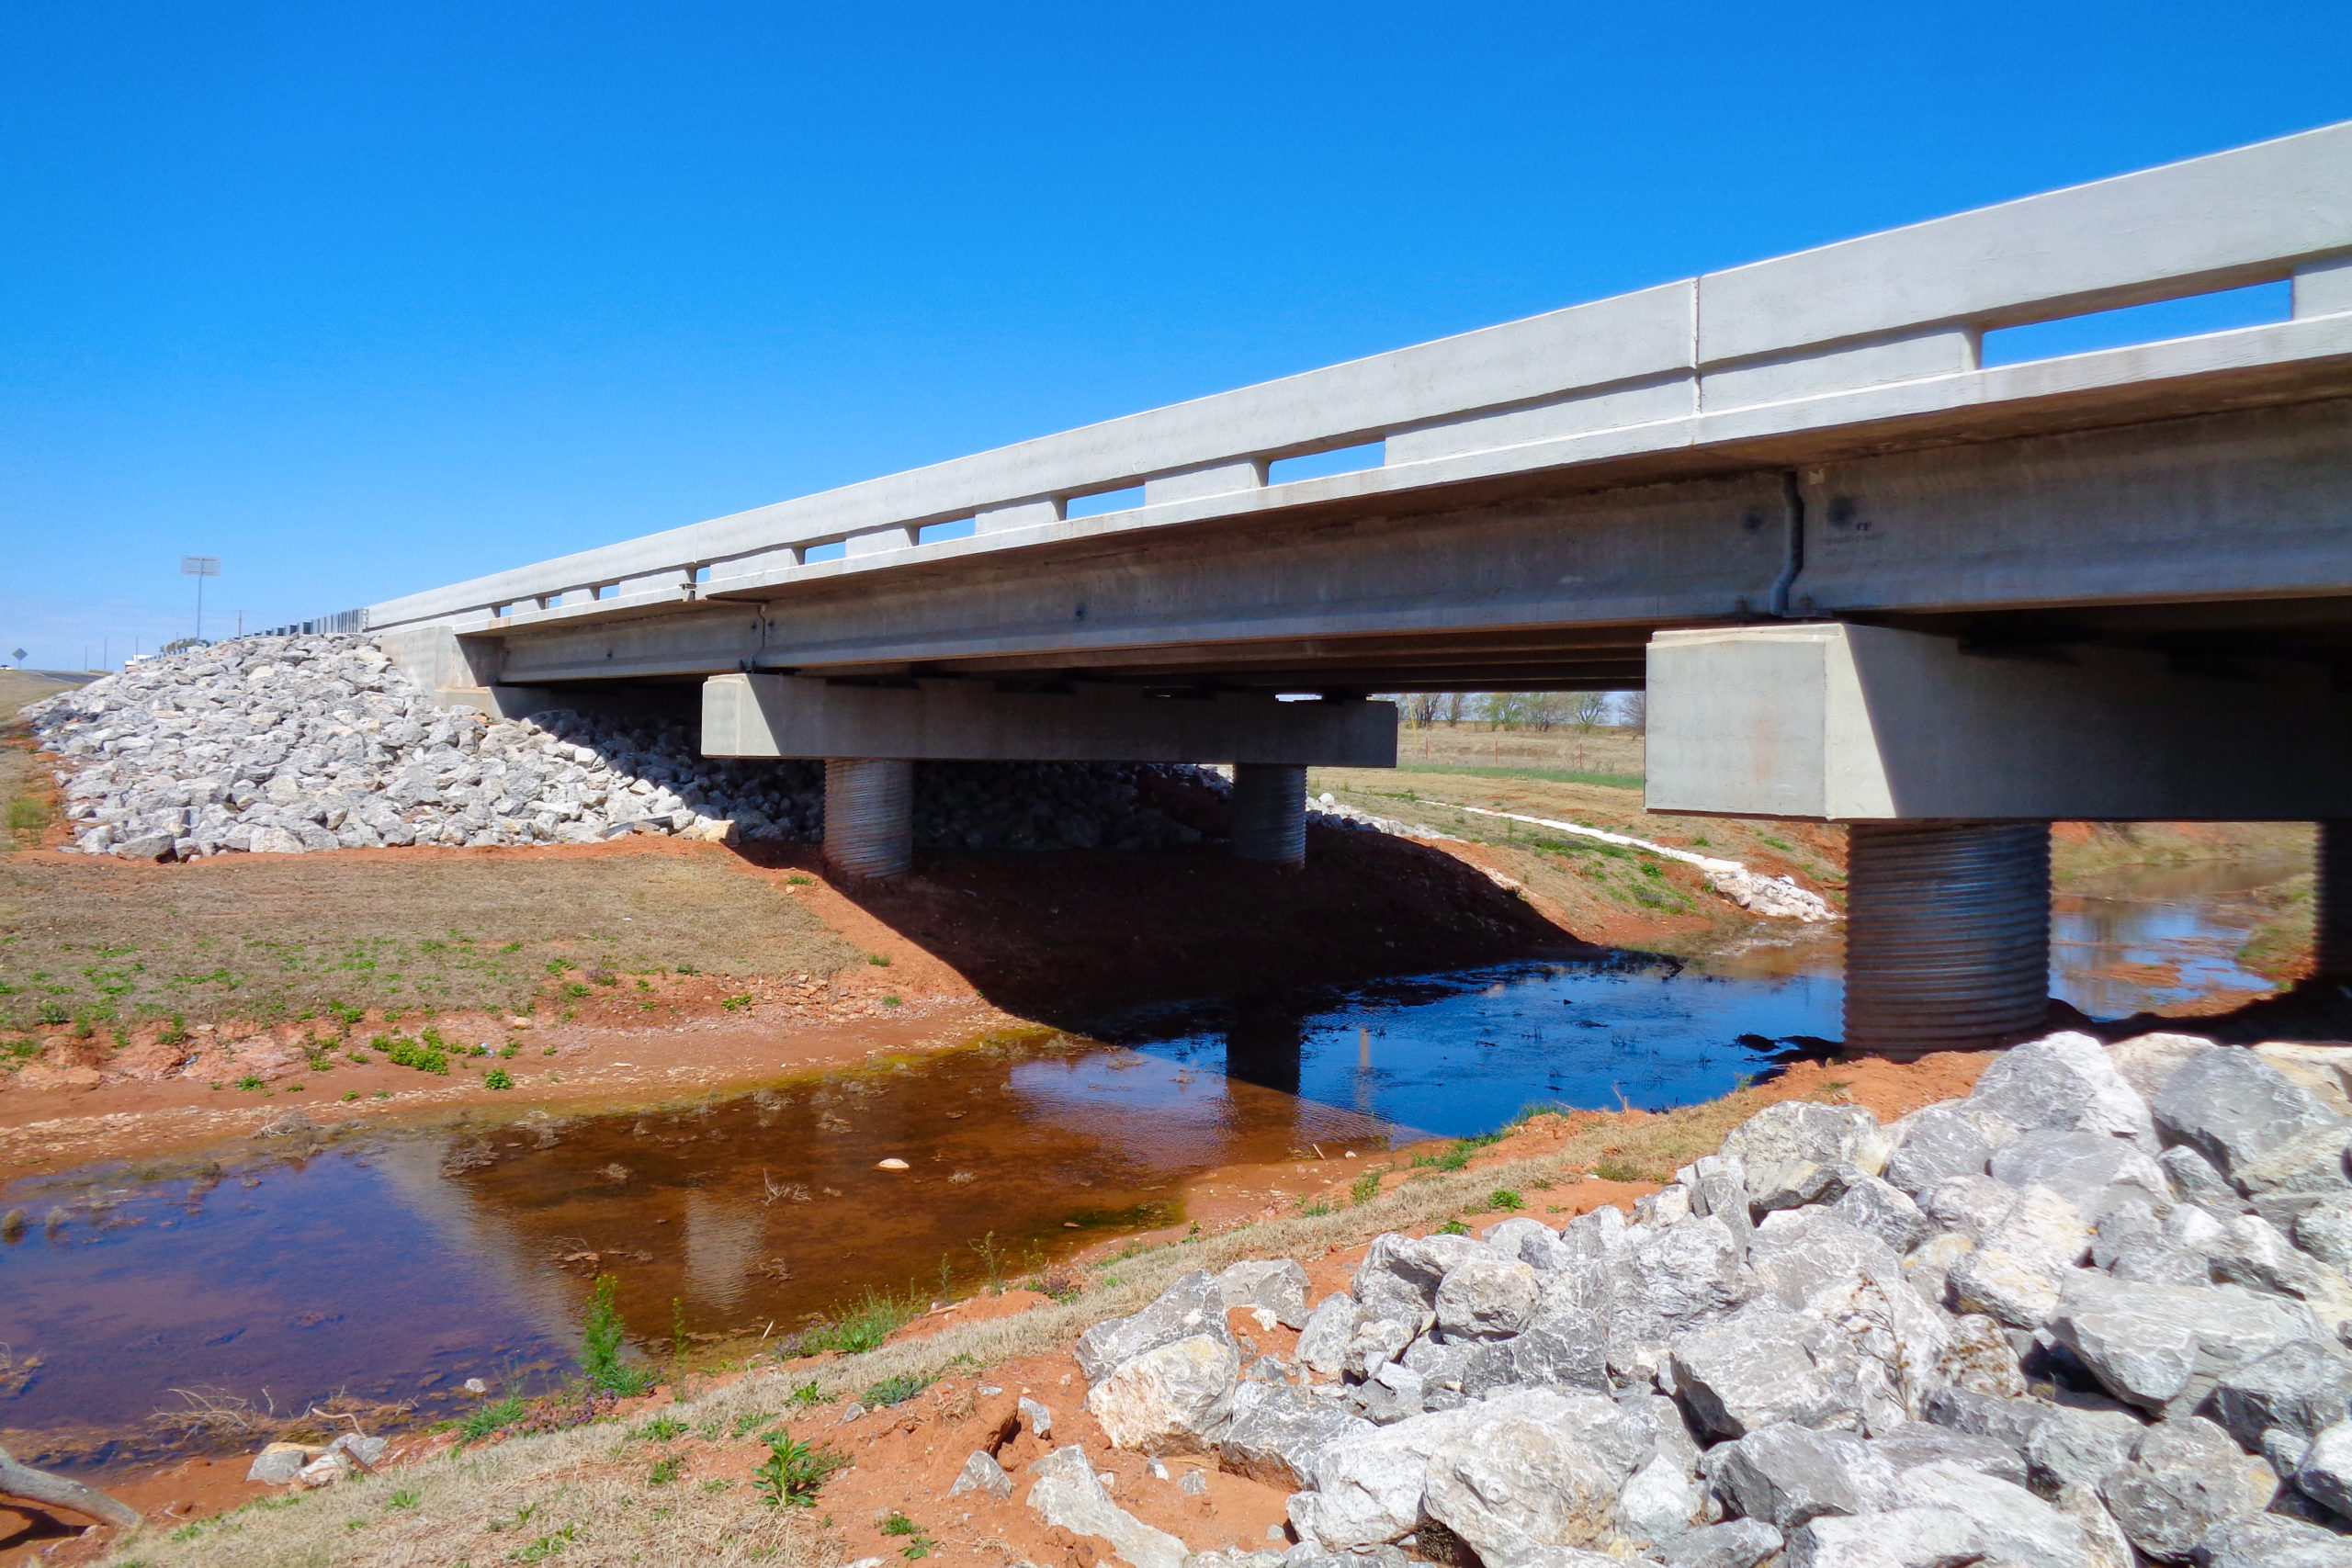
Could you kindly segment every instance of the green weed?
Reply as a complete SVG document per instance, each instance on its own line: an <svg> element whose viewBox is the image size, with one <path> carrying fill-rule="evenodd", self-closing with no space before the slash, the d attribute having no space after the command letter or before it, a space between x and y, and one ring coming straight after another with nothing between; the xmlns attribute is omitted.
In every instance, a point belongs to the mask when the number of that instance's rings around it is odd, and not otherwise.
<svg viewBox="0 0 2352 1568"><path fill-rule="evenodd" d="M458 1428L461 1444L483 1441L521 1419L526 1413L526 1404L521 1396L508 1396L479 1405L464 1418Z"/></svg>
<svg viewBox="0 0 2352 1568"><path fill-rule="evenodd" d="M889 1407L901 1404L920 1393L933 1380L911 1373L901 1373L865 1389L861 1402L870 1407Z"/></svg>
<svg viewBox="0 0 2352 1568"><path fill-rule="evenodd" d="M1507 1211L1517 1211L1524 1207L1522 1197L1518 1191L1507 1189L1498 1189L1489 1196L1489 1203L1492 1208Z"/></svg>
<svg viewBox="0 0 2352 1568"><path fill-rule="evenodd" d="M614 1303L617 1277L608 1274L597 1276L583 1328L582 1370L590 1385L626 1397L644 1393L654 1382L650 1372L624 1364L619 1354L625 1340L625 1327Z"/></svg>
<svg viewBox="0 0 2352 1568"><path fill-rule="evenodd" d="M659 1461L650 1468L648 1474L648 1484L653 1486L667 1484L675 1479L684 1466L684 1456L673 1455Z"/></svg>
<svg viewBox="0 0 2352 1568"><path fill-rule="evenodd" d="M630 1432L629 1437L637 1440L668 1442L682 1435L688 1429L685 1423L667 1416L658 1416Z"/></svg>
<svg viewBox="0 0 2352 1568"><path fill-rule="evenodd" d="M1375 1169L1365 1171L1350 1184L1351 1201L1360 1206L1370 1201L1378 1196L1384 1171Z"/></svg>
<svg viewBox="0 0 2352 1568"><path fill-rule="evenodd" d="M849 1463L848 1457L830 1450L819 1450L781 1431L766 1439L770 1456L752 1472L753 1487L770 1506L812 1506L828 1476Z"/></svg>

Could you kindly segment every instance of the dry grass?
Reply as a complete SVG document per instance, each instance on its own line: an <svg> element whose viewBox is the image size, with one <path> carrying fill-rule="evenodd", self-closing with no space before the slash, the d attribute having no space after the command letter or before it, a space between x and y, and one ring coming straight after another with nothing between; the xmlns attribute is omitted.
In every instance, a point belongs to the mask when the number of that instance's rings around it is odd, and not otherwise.
<svg viewBox="0 0 2352 1568"><path fill-rule="evenodd" d="M715 976L832 972L859 955L792 899L715 850L698 854L655 851L586 858L529 852L226 857L187 867L136 867L99 859L0 857L0 1027L177 1016L190 1021L267 1021L345 1008L444 1010L526 1007L535 991L560 981L550 963L642 973L689 966Z"/></svg>
<svg viewBox="0 0 2352 1568"><path fill-rule="evenodd" d="M119 1544L114 1568L399 1568L514 1561L542 1535L570 1526L573 1534L550 1559L571 1566L695 1560L717 1565L763 1562L800 1568L826 1560L822 1509L769 1509L752 1496L747 1476L723 1492L648 1485L640 1454L622 1449L622 1427L607 1423L458 1452L322 1493L254 1505L178 1538L157 1527ZM1182 1274L1251 1258L1309 1257L1360 1245L1380 1232L1423 1227L1466 1215L1492 1217L1488 1197L1499 1188L1529 1194L1530 1207L1604 1160L1659 1176L1719 1144L1724 1134L1767 1103L1767 1094L1752 1090L1662 1115L1536 1117L1521 1141L1487 1152L1464 1170L1405 1169L1387 1176L1388 1191L1335 1213L1282 1218L1140 1249L1095 1269L1096 1281L1085 1297L788 1371L768 1368L662 1411L692 1427L788 1413L793 1388L813 1381L820 1396L850 1395L896 1376L922 1381L1062 1348L1096 1321L1137 1311ZM522 1529L492 1531L489 1526L528 1506L537 1509ZM413 1495L408 1506L391 1506L395 1494Z"/></svg>

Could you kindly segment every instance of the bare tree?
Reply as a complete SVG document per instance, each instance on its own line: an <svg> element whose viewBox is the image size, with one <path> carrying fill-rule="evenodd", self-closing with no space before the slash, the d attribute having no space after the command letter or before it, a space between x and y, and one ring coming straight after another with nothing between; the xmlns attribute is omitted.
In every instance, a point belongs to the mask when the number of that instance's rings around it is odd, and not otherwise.
<svg viewBox="0 0 2352 1568"><path fill-rule="evenodd" d="M1636 734L1646 734L1646 692L1638 690L1619 694L1620 724Z"/></svg>
<svg viewBox="0 0 2352 1568"><path fill-rule="evenodd" d="M1464 718L1467 694L1460 692L1442 694L1442 717L1449 728L1457 727Z"/></svg>
<svg viewBox="0 0 2352 1568"><path fill-rule="evenodd" d="M1568 713L1569 721L1581 735L1589 735L1597 728L1608 721L1612 708L1610 694L1595 692L1577 693L1571 696Z"/></svg>

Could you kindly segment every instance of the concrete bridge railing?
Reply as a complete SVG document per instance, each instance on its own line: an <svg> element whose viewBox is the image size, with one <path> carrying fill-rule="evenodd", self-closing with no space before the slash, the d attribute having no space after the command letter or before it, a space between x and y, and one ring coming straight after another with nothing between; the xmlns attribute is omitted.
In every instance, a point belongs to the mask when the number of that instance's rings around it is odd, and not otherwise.
<svg viewBox="0 0 2352 1568"><path fill-rule="evenodd" d="M2352 121L2253 146L1999 205L1484 329L549 560L370 606L371 629L436 624L470 632L562 623L820 578L1102 534L1249 514L1651 455L1740 450L1826 431L1914 423L1989 405L2079 396L2352 353ZM1985 331L2286 278L2294 284L2290 321L2125 348L1989 367L1979 363ZM1290 482L1269 482L1280 459L1380 443L1376 467ZM1140 486L1137 504L1081 518L1069 515L1074 502Z"/></svg>

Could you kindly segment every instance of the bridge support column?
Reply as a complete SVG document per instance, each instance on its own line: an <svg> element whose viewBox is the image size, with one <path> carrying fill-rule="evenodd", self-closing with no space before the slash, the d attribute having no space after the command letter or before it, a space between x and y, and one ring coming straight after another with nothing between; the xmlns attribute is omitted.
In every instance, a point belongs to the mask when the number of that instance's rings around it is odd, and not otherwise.
<svg viewBox="0 0 2352 1568"><path fill-rule="evenodd" d="M1294 867L1304 863L1306 767L1298 764L1241 763L1234 767L1234 785L1230 799L1231 842L1234 853L1239 858Z"/></svg>
<svg viewBox="0 0 2352 1568"><path fill-rule="evenodd" d="M840 874L859 879L900 876L912 868L912 761L900 759L833 759L826 760L823 840L825 857Z"/></svg>
<svg viewBox="0 0 2352 1568"><path fill-rule="evenodd" d="M1903 1056L1937 1050L1985 1048L2011 1043L2041 1030L2048 1012L2050 931L2050 841L2047 823L1869 822L1850 825L1849 845L1844 1034L1847 1048Z"/></svg>
<svg viewBox="0 0 2352 1568"><path fill-rule="evenodd" d="M2114 646L1979 647L1913 630L1824 623L1658 633L1648 649L1647 807L1655 812L1842 822L1849 825L1847 1043L1852 1048L1905 1053L1985 1047L2042 1028L2047 1000L2049 822L2054 820L2322 820L2320 969L2352 977L2352 698L2317 661L2241 660L2221 666Z"/></svg>
<svg viewBox="0 0 2352 1568"><path fill-rule="evenodd" d="M2334 818L2318 821L2314 908L2314 959L2311 978L2340 982L2352 980L2352 818Z"/></svg>

